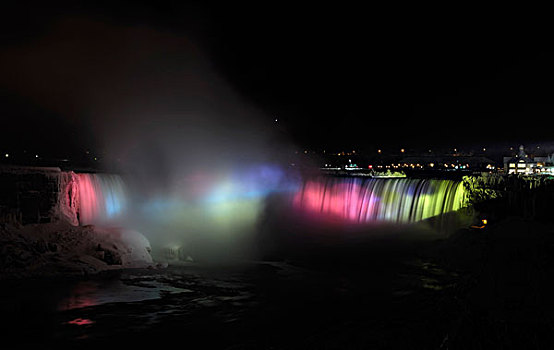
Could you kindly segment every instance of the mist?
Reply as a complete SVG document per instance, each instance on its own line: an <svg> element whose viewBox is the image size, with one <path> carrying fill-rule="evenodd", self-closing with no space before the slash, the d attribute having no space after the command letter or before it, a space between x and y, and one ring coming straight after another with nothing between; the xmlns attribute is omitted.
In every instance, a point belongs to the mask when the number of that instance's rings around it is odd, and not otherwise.
<svg viewBox="0 0 554 350"><path fill-rule="evenodd" d="M142 26L124 26L83 18L67 18L53 24L46 33L35 41L9 48L1 59L3 82L12 93L24 92L31 101L59 114L64 122L79 130L77 135L67 135L68 140L94 139L95 145L82 144L82 149L70 152L93 152L107 172L120 174L125 181L129 204L125 216L118 222L144 233L158 253L168 249L186 250L185 256L214 258L236 254L246 254L265 204L265 197L271 193L289 191L295 184L287 170L286 153L292 147L271 116L267 115L245 100L217 73L209 58L187 37Z"/></svg>

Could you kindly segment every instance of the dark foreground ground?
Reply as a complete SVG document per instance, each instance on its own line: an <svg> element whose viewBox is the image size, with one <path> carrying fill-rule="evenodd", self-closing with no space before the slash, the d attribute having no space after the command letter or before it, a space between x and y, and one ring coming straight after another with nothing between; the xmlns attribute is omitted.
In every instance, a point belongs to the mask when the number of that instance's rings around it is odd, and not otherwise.
<svg viewBox="0 0 554 350"><path fill-rule="evenodd" d="M2 343L15 340L15 348L123 348L310 349L543 349L554 348L554 283L554 227L519 219L509 218L481 230L461 230L448 239L406 239L400 235L370 239L346 239L308 247L298 243L285 260L231 264L224 267L199 264L178 265L162 269L120 271L76 281L43 280L2 282L0 308L2 323Z"/></svg>

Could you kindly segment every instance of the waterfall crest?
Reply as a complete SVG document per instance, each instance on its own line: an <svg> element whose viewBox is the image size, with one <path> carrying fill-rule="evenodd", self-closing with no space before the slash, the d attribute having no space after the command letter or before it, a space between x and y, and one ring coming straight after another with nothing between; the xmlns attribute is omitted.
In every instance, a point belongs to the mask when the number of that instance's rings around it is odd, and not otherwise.
<svg viewBox="0 0 554 350"><path fill-rule="evenodd" d="M307 180L294 197L294 206L305 212L320 213L324 215L356 222L384 222L407 223L420 221L435 216L460 209L465 205L465 199L463 183L459 181L427 179L373 179L351 178L319 178L312 180Z"/></svg>
<svg viewBox="0 0 554 350"><path fill-rule="evenodd" d="M113 219L122 214L126 206L126 192L124 183L120 176L112 174L94 174L83 173L77 174L77 181L79 197L78 204L79 223L83 225L97 223L106 221Z"/></svg>
<svg viewBox="0 0 554 350"><path fill-rule="evenodd" d="M124 183L120 175L110 174L82 173L67 172L63 174L61 182L62 187L59 202L59 206L62 218L66 221L74 225L102 224L115 219L125 212L127 205L127 191Z"/></svg>

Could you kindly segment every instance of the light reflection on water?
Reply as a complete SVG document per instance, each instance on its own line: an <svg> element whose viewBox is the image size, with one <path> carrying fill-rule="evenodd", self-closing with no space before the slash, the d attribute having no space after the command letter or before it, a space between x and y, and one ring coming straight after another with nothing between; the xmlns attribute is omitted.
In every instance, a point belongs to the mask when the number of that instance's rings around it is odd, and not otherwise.
<svg viewBox="0 0 554 350"><path fill-rule="evenodd" d="M67 322L67 324L68 324L80 326L85 326L90 325L95 323L96 322L89 319L80 318L76 318L76 319Z"/></svg>
<svg viewBox="0 0 554 350"><path fill-rule="evenodd" d="M119 279L111 280L99 280L79 281L70 289L68 295L63 298L59 303L57 307L58 311L63 311L88 307L102 304L126 302L134 302L146 300L157 299L161 297L162 293L175 293L186 292L189 290L174 287L152 280L146 282L142 280L141 285L129 285L124 283Z"/></svg>

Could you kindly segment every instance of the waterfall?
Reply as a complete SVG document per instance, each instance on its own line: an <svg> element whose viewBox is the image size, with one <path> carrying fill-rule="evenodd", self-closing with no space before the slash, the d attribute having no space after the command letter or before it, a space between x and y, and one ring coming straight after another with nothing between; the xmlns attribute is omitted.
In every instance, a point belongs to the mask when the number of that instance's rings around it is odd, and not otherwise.
<svg viewBox="0 0 554 350"><path fill-rule="evenodd" d="M461 181L425 179L373 179L351 178L327 178L308 179L294 197L294 206L302 211L314 213L320 213L324 215L356 222L387 222L406 223L415 222L462 208L465 204L464 188Z"/></svg>
<svg viewBox="0 0 554 350"><path fill-rule="evenodd" d="M81 225L102 223L116 218L124 212L126 205L126 192L124 183L120 176L112 174L98 174L80 173L75 176L76 187L78 188L78 204L75 206L78 214L78 220Z"/></svg>

